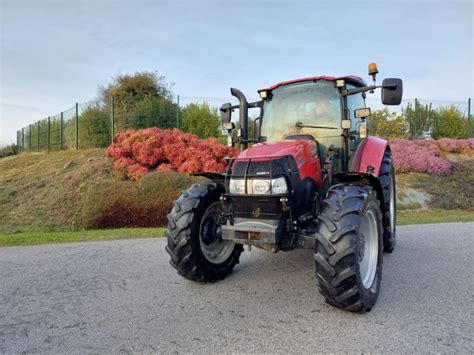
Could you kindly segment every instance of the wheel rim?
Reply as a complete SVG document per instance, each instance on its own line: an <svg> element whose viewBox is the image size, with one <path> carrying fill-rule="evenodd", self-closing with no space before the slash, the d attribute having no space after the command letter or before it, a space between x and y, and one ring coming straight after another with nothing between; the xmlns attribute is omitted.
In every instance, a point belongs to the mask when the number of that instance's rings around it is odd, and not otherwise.
<svg viewBox="0 0 474 355"><path fill-rule="evenodd" d="M234 242L230 241L222 240L221 231L221 226L219 222L219 216L222 211L221 202L216 202L211 204L204 214L200 226L199 239L202 252L205 258L212 263L217 264L223 263L232 253L234 246Z"/></svg>
<svg viewBox="0 0 474 355"><path fill-rule="evenodd" d="M373 211L367 210L363 217L360 225L359 242L359 264L360 274L363 285L366 289L370 289L374 281L377 269L378 253L378 243L379 243L376 217Z"/></svg>
<svg viewBox="0 0 474 355"><path fill-rule="evenodd" d="M390 200L389 203L390 223L390 231L393 235L395 228L395 205L396 201L395 192L395 187L394 189L395 184L393 172L392 173L389 186L389 196Z"/></svg>

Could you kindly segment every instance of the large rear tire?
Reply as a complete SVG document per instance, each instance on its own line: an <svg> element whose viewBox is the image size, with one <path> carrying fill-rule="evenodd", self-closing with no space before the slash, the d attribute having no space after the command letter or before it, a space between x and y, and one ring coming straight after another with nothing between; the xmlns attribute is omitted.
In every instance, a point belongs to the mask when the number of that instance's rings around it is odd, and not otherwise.
<svg viewBox="0 0 474 355"><path fill-rule="evenodd" d="M314 256L316 268L316 277L319 283L320 292L324 297L327 303L339 308L360 313L370 311L377 299L380 288L382 268L383 242L382 216L376 192L370 187L361 185L351 185L339 184L330 188L319 215L316 236L316 247Z"/></svg>
<svg viewBox="0 0 474 355"><path fill-rule="evenodd" d="M222 205L219 198L224 191L223 186L213 183L203 183L205 184L194 185L183 193L175 203L171 212L168 216L169 225L166 231L167 243L166 250L171 257L170 262L180 275L189 280L205 282L214 282L224 278L231 273L234 267L238 262L243 247L231 241L222 240L220 233L220 214L222 210Z"/></svg>
<svg viewBox="0 0 474 355"><path fill-rule="evenodd" d="M379 180L382 187L384 199L384 212L383 216L384 230L384 251L388 253L392 253L396 244L396 190L395 175L391 151L387 150L384 155L382 161L379 174Z"/></svg>

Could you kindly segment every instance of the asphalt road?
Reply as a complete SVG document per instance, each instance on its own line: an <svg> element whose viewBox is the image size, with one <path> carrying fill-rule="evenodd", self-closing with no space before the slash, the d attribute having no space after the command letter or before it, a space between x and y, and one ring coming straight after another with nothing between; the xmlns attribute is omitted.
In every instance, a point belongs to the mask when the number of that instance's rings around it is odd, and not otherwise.
<svg viewBox="0 0 474 355"><path fill-rule="evenodd" d="M326 305L316 288L312 252L303 250L275 255L254 249L244 253L241 262L229 278L215 284L197 284L181 279L169 265L163 239L149 239L0 248L0 353L39 352L45 353L94 352L288 352L295 353L348 351L355 352L387 352L408 353L417 352L474 353L474 222L399 227L397 250L391 255L385 255L382 288L378 302L371 312L364 315L351 314Z"/></svg>

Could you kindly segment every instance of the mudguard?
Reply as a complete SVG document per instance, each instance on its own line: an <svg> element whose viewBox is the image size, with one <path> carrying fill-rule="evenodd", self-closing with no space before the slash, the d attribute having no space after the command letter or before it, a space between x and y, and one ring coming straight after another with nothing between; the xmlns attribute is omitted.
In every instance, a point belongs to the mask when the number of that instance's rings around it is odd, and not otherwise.
<svg viewBox="0 0 474 355"><path fill-rule="evenodd" d="M388 146L388 142L386 140L376 137L371 136L366 138L361 142L356 151L353 158L350 171L353 172L366 173L378 176L384 153Z"/></svg>

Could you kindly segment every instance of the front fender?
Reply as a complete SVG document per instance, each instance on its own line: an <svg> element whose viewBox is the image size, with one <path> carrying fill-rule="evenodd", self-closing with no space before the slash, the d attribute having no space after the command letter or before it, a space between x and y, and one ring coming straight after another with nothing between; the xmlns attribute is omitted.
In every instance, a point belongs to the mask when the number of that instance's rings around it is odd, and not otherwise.
<svg viewBox="0 0 474 355"><path fill-rule="evenodd" d="M369 173L375 176L378 176L383 157L384 154L388 146L388 142L386 140L372 136L371 136L364 139L359 145L353 157L350 171L353 172L365 173Z"/></svg>

